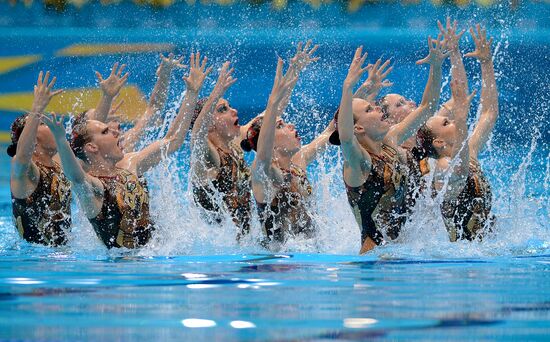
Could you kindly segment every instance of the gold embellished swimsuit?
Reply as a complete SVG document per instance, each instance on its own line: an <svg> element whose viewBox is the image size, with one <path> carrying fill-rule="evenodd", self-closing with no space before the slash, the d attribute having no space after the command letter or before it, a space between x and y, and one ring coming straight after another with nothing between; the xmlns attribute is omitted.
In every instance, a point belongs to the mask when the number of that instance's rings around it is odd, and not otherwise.
<svg viewBox="0 0 550 342"><path fill-rule="evenodd" d="M54 162L53 166L48 166L35 162L39 170L39 180L36 188L30 196L25 199L17 199L12 195L12 203L13 215L15 219L15 224L22 238L29 242L52 246L66 245L67 241L67 235L70 231L71 225L71 212L70 208L71 198L71 194L70 183L65 176L58 164Z"/></svg>
<svg viewBox="0 0 550 342"><path fill-rule="evenodd" d="M313 221L307 207L307 199L312 193L312 188L305 171L293 164L289 170L281 169L283 176L283 182L279 188L270 204L264 203L257 203L259 218L265 233L268 238L279 242L283 242L287 239L288 235L304 234L309 237L313 234L314 230Z"/></svg>
<svg viewBox="0 0 550 342"><path fill-rule="evenodd" d="M103 176L95 176L103 183L104 189L103 205L99 214L94 218L89 220L98 236L108 248L117 247L136 248L144 245L150 240L154 225L151 219L149 211L149 196L145 180L126 170L118 168L114 176L107 177Z"/></svg>
<svg viewBox="0 0 550 342"><path fill-rule="evenodd" d="M381 243L385 235L392 239L396 238L407 217L405 196L406 198L407 174L405 169L399 162L396 150L386 145L382 145L382 152L380 156L370 153L372 164L371 171L366 180L360 187L353 187L346 185L348 200L361 231L362 244L369 237L377 244Z"/></svg>
<svg viewBox="0 0 550 342"><path fill-rule="evenodd" d="M195 202L203 208L213 214L213 220L219 223L223 222L222 215L226 212L230 214L235 224L239 227L240 231L239 236L248 234L250 230L251 202L250 170L245 161L242 153L233 150L230 154L218 148L218 152L220 159L220 167L216 178L206 184L193 184L193 194Z"/></svg>
<svg viewBox="0 0 550 342"><path fill-rule="evenodd" d="M491 231L495 223L495 216L491 213L492 199L492 191L489 183L482 171L480 165L477 161L470 159L469 172L465 187L456 199L451 201L444 201L441 208L445 224L451 241L455 241L461 239L471 240L483 238L483 234Z"/></svg>

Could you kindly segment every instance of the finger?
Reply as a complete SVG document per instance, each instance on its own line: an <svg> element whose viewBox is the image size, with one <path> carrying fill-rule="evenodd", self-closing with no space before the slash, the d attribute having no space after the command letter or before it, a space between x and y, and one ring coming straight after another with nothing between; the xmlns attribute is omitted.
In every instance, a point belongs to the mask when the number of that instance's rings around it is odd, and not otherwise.
<svg viewBox="0 0 550 342"><path fill-rule="evenodd" d="M51 90L54 85L55 85L56 81L56 77L54 76L51 81L48 85L48 90Z"/></svg>
<svg viewBox="0 0 550 342"><path fill-rule="evenodd" d="M300 41L297 46L297 54L301 52L302 50L303 43Z"/></svg>
<svg viewBox="0 0 550 342"><path fill-rule="evenodd" d="M437 23L438 27L440 31L441 32L445 32L445 30L441 22L438 20Z"/></svg>
<svg viewBox="0 0 550 342"><path fill-rule="evenodd" d="M120 78L124 69L126 68L126 64L123 64L120 68L116 74L118 78L119 77Z"/></svg>
<svg viewBox="0 0 550 342"><path fill-rule="evenodd" d="M177 64L181 64L183 62L184 58L184 56L181 56L176 62Z"/></svg>
<svg viewBox="0 0 550 342"><path fill-rule="evenodd" d="M380 77L381 79L385 79L393 69L393 66L389 67Z"/></svg>
<svg viewBox="0 0 550 342"><path fill-rule="evenodd" d="M378 59L373 66L373 70L376 70L374 71L378 70L379 66L381 62L381 59Z"/></svg>
<svg viewBox="0 0 550 342"><path fill-rule="evenodd" d="M311 62L315 62L319 60L321 58L319 57L314 57L316 58L313 58L312 57Z"/></svg>
<svg viewBox="0 0 550 342"><path fill-rule="evenodd" d="M227 83L227 87L229 87L233 85L235 82L236 84L237 78L233 78Z"/></svg>
<svg viewBox="0 0 550 342"><path fill-rule="evenodd" d="M469 97L468 95L468 102L471 102L477 93L477 89L474 89L470 95Z"/></svg>
<svg viewBox="0 0 550 342"><path fill-rule="evenodd" d="M463 29L457 36L457 40L460 40L463 35L466 31Z"/></svg>
<svg viewBox="0 0 550 342"><path fill-rule="evenodd" d="M388 65L389 65L391 61L389 60L387 60L384 62L385 63L381 65L379 69L380 72L383 72L386 67L388 67Z"/></svg>
<svg viewBox="0 0 550 342"><path fill-rule="evenodd" d="M453 32L457 33L456 32L457 28L457 20L454 20L453 25Z"/></svg>
<svg viewBox="0 0 550 342"><path fill-rule="evenodd" d="M476 57L476 53L474 52L471 52L464 54L464 57Z"/></svg>
<svg viewBox="0 0 550 342"><path fill-rule="evenodd" d="M116 73L116 71L118 67L119 63L117 62L115 62L112 68L110 76L114 76Z"/></svg>
<svg viewBox="0 0 550 342"><path fill-rule="evenodd" d="M207 68L205 72L204 73L204 77L208 76L212 71L213 69L212 65L211 67Z"/></svg>
<svg viewBox="0 0 550 342"><path fill-rule="evenodd" d="M234 68L232 68L228 70L226 75L229 76L234 72Z"/></svg>
<svg viewBox="0 0 550 342"><path fill-rule="evenodd" d="M42 84L48 84L48 81L50 76L50 72L48 70L46 73L43 81Z"/></svg>
<svg viewBox="0 0 550 342"><path fill-rule="evenodd" d="M416 61L417 66L418 65L427 63L428 59L429 58L423 58L423 59Z"/></svg>
<svg viewBox="0 0 550 342"><path fill-rule="evenodd" d="M126 84L127 81L129 77L129 73L127 73L121 78L120 82L122 87L125 83Z"/></svg>
<svg viewBox="0 0 550 342"><path fill-rule="evenodd" d="M486 42L487 38L487 34L486 29L482 29L482 32L481 30L483 40L485 40Z"/></svg>
<svg viewBox="0 0 550 342"><path fill-rule="evenodd" d="M308 40L305 45L303 51L307 51L306 52L309 50L310 46L312 43L312 41L310 40Z"/></svg>
<svg viewBox="0 0 550 342"><path fill-rule="evenodd" d="M317 45L316 45L309 51L308 55L312 56L317 50L319 47L318 43Z"/></svg>
<svg viewBox="0 0 550 342"><path fill-rule="evenodd" d="M478 38L481 38L481 28L480 24L477 24L476 27L478 35Z"/></svg>
<svg viewBox="0 0 550 342"><path fill-rule="evenodd" d="M60 90L57 90L51 93L51 97L55 96L62 93L64 90L62 89L58 89Z"/></svg>
<svg viewBox="0 0 550 342"><path fill-rule="evenodd" d="M365 52L362 57L360 61L361 65L360 63L361 66L365 63L366 59L368 56L368 52Z"/></svg>
<svg viewBox="0 0 550 342"><path fill-rule="evenodd" d="M202 64L200 66L200 70L203 71L205 70L207 61L208 61L208 58L205 56L202 61Z"/></svg>
<svg viewBox="0 0 550 342"><path fill-rule="evenodd" d="M43 71L40 71L39 76L38 74L37 85L40 86L42 85Z"/></svg>
<svg viewBox="0 0 550 342"><path fill-rule="evenodd" d="M494 39L495 38L491 37L488 43L488 46L491 47Z"/></svg>
<svg viewBox="0 0 550 342"><path fill-rule="evenodd" d="M431 36L428 36L428 44L430 51L432 48L432 40Z"/></svg>
<svg viewBox="0 0 550 342"><path fill-rule="evenodd" d="M476 37L473 27L470 27L469 31L471 36L472 36L472 37L475 42L476 38Z"/></svg>
<svg viewBox="0 0 550 342"><path fill-rule="evenodd" d="M381 83L382 87L388 87L393 86L393 82L391 82L386 80Z"/></svg>
<svg viewBox="0 0 550 342"><path fill-rule="evenodd" d="M278 82L281 79L283 63L283 61L279 56L276 70L275 80Z"/></svg>
<svg viewBox="0 0 550 342"><path fill-rule="evenodd" d="M363 47L361 46L357 48L354 55L354 60L359 59L362 53L362 49Z"/></svg>
<svg viewBox="0 0 550 342"><path fill-rule="evenodd" d="M447 16L446 19L446 25L447 29L450 29L451 27L451 21L450 16Z"/></svg>
<svg viewBox="0 0 550 342"><path fill-rule="evenodd" d="M95 71L95 74L99 82L102 82L103 80L102 75L97 71Z"/></svg>
<svg viewBox="0 0 550 342"><path fill-rule="evenodd" d="M200 60L201 62L200 55L200 51L197 51L196 55L195 53L195 60L196 60L195 62L198 68L200 65Z"/></svg>

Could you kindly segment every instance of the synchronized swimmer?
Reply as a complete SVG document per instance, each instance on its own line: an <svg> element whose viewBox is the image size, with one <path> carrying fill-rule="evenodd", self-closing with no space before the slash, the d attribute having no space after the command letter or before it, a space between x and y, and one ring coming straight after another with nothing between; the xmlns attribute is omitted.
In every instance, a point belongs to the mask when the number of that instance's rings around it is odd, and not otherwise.
<svg viewBox="0 0 550 342"><path fill-rule="evenodd" d="M165 105L172 71L181 67L182 58L161 56L156 83L145 112L130 130L123 132L116 111L121 106L114 101L130 75L116 62L108 78L96 73L102 93L98 106L74 116L68 140L63 117L44 113L48 103L63 90L53 90L57 78L40 72L34 91L32 110L16 119L12 125L8 154L12 157L10 183L15 224L22 238L29 242L51 246L66 245L71 231L71 203L73 194L98 237L106 247L138 248L147 244L156 228L149 207L150 200L145 173L160 163L163 157L179 150L190 130L191 152L190 182L194 201L209 224L221 224L224 217L230 217L235 225L237 242L250 233L252 212L256 209L263 231L262 246L275 251L294 235L314 240L317 230L313 217L311 195L315 189L308 179L307 168L330 144L340 146L344 162L342 175L349 203L361 232L361 254L396 239L415 208L415 202L422 193L435 197L442 196L441 212L450 240L480 240L493 229L495 218L491 212L492 192L478 161L478 155L488 140L498 116L498 97L491 51L492 40L479 25L470 29L476 50L463 56L476 58L481 66L482 86L478 121L469 137L467 121L475 91L470 93L459 44L464 31L458 32L456 23L447 18L446 28L438 22L440 33L437 39L428 39L429 54L416 64L429 64L429 75L422 99L418 105L398 94L379 95L382 89L393 85L386 79L392 68L388 61L365 65L367 56L362 47L357 48L342 87L341 101L334 118L318 136L304 147L294 125L282 119L300 75L308 65L317 61L317 45L300 43L285 73L282 58L278 60L273 87L264 111L245 125L240 125L238 113L223 96L236 81L230 62L225 62L221 68L214 88L207 98L199 98L205 79L214 69L199 52L191 54L183 101L164 137L142 146L149 128L159 127ZM451 57L451 100L439 106L444 60ZM245 162L244 154L255 150L254 161L250 166ZM368 78L353 92L365 72Z"/></svg>

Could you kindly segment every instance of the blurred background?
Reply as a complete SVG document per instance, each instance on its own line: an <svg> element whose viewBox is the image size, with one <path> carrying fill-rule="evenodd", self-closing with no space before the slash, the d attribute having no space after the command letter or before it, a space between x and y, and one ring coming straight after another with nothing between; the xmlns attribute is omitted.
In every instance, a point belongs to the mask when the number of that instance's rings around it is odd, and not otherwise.
<svg viewBox="0 0 550 342"><path fill-rule="evenodd" d="M321 45L317 54L322 59L303 73L288 114L306 139L325 126L339 103L341 86L355 47L365 45L371 63L380 57L392 59L394 70L389 77L395 85L386 91L401 93L419 102L427 77L427 69L414 64L427 53L427 35L437 36L437 20L444 20L447 15L458 20L462 29L479 22L487 26L490 35L495 36L494 55L501 98L501 113L493 143L506 147L502 151L520 151L530 145L534 137L542 143L541 156L547 156L547 144L550 139L548 114L550 87L550 1L466 1L368 1L362 0L340 1L315 0L187 1L172 0L112 1L63 0L31 1L0 0L0 143L9 143L9 127L14 118L31 107L33 85L40 70L49 70L58 77L57 88L65 88L65 93L52 101L48 109L65 114L76 113L95 106L100 95L94 70L107 74L113 62L127 63L130 79L121 96L125 102L119 113L130 121L142 112L154 84L159 52L188 56L192 50L200 50L208 56L212 65L219 66L225 59L233 62L238 80L226 96L245 121L263 110L271 87L277 56L291 57L298 41L310 39ZM174 73L167 112L176 110L183 87L183 70ZM479 66L475 60L465 60L472 87L479 89ZM461 44L464 53L473 49L471 38L466 33ZM207 95L217 74L213 73L203 89L203 96ZM3 152L0 163L7 166L8 158ZM448 97L447 78L443 98Z"/></svg>

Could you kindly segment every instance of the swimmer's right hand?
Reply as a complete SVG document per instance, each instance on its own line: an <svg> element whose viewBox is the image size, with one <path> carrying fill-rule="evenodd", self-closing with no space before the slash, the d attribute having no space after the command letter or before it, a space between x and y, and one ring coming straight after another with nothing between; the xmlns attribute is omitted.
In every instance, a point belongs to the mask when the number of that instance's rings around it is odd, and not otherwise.
<svg viewBox="0 0 550 342"><path fill-rule="evenodd" d="M207 57L203 57L202 63L200 59L200 52L192 53L190 57L190 66L189 75L183 78L183 79L186 84L187 91L190 91L198 94L203 85L205 78L209 75L212 70L212 67L206 68Z"/></svg>
<svg viewBox="0 0 550 342"><path fill-rule="evenodd" d="M41 71L38 77L37 83L34 87L34 96L32 108L31 113L42 113L49 103L51 99L56 95L60 94L63 90L52 91L53 85L54 87L56 80L56 76L48 83L50 75L49 71L46 72L45 76L43 76L43 72Z"/></svg>
<svg viewBox="0 0 550 342"><path fill-rule="evenodd" d="M363 68L363 66L366 60L368 53L366 52L363 54L362 52L363 46L356 49L352 62L349 68L348 73L344 82L344 88L351 90L357 83L361 77L369 68L368 66Z"/></svg>
<svg viewBox="0 0 550 342"><path fill-rule="evenodd" d="M52 112L51 114L45 114L41 115L41 119L48 127L56 139L65 139L66 130L63 122L65 117L61 115L59 116Z"/></svg>

